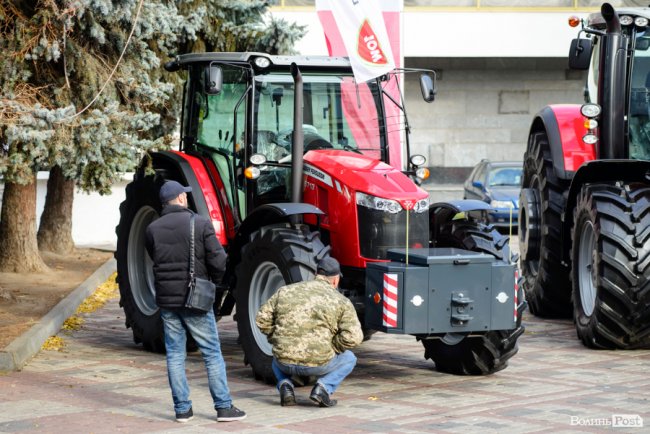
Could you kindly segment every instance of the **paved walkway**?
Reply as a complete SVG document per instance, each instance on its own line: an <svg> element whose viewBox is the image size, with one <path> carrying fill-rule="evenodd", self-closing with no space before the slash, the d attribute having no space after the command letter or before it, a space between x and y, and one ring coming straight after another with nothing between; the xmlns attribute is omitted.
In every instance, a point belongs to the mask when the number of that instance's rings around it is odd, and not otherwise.
<svg viewBox="0 0 650 434"><path fill-rule="evenodd" d="M182 425L174 422L163 356L145 352L133 343L130 330L124 329L124 314L115 299L101 309L87 316L82 329L71 333L60 333L67 343L66 352L42 351L21 371L0 376L0 432L96 433L187 432L223 431L257 433L454 432L527 432L614 431L647 432L650 428L650 351L617 352L588 350L577 342L572 324L567 321L544 321L527 317L527 332L520 340L520 351L505 370L489 377L458 377L435 372L430 361L424 360L422 347L413 337L378 334L359 348L359 366L337 392L338 406L326 410L313 406L307 397L310 388L297 388L299 407L280 408L275 389L254 380L237 343L236 325L229 317L219 323L229 382L236 405L247 411L249 416L244 422L216 423L202 362L198 353L189 355L188 366L195 417L190 423ZM644 420L646 428L621 430L604 425L617 413L640 415Z"/></svg>

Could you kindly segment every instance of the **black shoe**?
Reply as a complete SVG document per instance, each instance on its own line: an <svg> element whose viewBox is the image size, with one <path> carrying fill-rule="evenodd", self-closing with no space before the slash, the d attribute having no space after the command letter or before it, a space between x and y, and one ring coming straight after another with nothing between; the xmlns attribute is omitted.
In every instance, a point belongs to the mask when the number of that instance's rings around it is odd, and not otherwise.
<svg viewBox="0 0 650 434"><path fill-rule="evenodd" d="M193 417L193 411L191 407L187 412L183 413L176 413L176 421L180 423L184 423L190 421Z"/></svg>
<svg viewBox="0 0 650 434"><path fill-rule="evenodd" d="M285 382L280 386L280 390L281 406L292 406L296 405L296 401L293 387L289 383Z"/></svg>
<svg viewBox="0 0 650 434"><path fill-rule="evenodd" d="M217 422L226 422L237 421L245 419L247 415L244 411L240 410L234 406L229 407L231 408L221 408L217 409Z"/></svg>
<svg viewBox="0 0 650 434"><path fill-rule="evenodd" d="M319 404L320 407L332 407L336 405L337 401L330 398L329 394L325 388L320 384L316 383L311 392L310 397L311 400Z"/></svg>

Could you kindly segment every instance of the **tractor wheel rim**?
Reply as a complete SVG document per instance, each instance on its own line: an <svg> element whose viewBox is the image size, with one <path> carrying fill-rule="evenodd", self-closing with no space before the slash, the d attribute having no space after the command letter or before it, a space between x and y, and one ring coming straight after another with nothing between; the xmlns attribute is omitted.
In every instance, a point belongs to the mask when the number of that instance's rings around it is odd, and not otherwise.
<svg viewBox="0 0 650 434"><path fill-rule="evenodd" d="M249 321L251 325L252 333L258 347L261 351L270 356L272 355L272 347L269 343L266 336L258 329L255 324L256 315L260 308L280 287L285 285L286 283L280 269L272 262L267 261L260 264L256 269L251 280L248 303Z"/></svg>
<svg viewBox="0 0 650 434"><path fill-rule="evenodd" d="M585 222L581 228L579 248L578 265L578 280L582 310L587 317L591 316L594 311L597 291L596 280L596 271L594 257L595 247L596 243L594 227L592 222Z"/></svg>
<svg viewBox="0 0 650 434"><path fill-rule="evenodd" d="M153 263L145 247L146 243L145 239L146 229L149 224L158 218L158 214L155 209L149 206L144 206L138 211L134 217L129 234L127 256L129 281L131 290L132 297L138 308L145 315L150 316L156 313L158 309L155 298L155 292L153 268Z"/></svg>

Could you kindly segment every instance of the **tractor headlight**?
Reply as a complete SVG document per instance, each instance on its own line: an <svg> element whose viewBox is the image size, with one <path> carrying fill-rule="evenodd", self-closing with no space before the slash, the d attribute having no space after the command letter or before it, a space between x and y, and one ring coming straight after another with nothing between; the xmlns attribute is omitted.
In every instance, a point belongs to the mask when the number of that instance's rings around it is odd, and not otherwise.
<svg viewBox="0 0 650 434"><path fill-rule="evenodd" d="M592 134L585 134L587 135L583 136L583 142L587 144L592 145L598 142L598 138L596 135Z"/></svg>
<svg viewBox="0 0 650 434"><path fill-rule="evenodd" d="M265 154L256 153L250 156L250 162L255 165L260 165L265 164L267 160Z"/></svg>
<svg viewBox="0 0 650 434"><path fill-rule="evenodd" d="M619 20L621 25L629 25L633 23L634 21L634 20L631 16L627 15L622 15L624 16L620 16Z"/></svg>
<svg viewBox="0 0 650 434"><path fill-rule="evenodd" d="M591 103L587 103L587 104L582 105L580 110L582 115L588 118L595 118L599 116L601 112L601 108L599 105Z"/></svg>
<svg viewBox="0 0 650 434"><path fill-rule="evenodd" d="M386 212L393 214L401 212L402 208L398 202L394 200L386 199L377 197L359 192L356 192L356 201L357 205L376 210Z"/></svg>
<svg viewBox="0 0 650 434"><path fill-rule="evenodd" d="M411 164L417 167L424 165L426 161L426 159L423 155L417 154L411 156L410 160Z"/></svg>
<svg viewBox="0 0 650 434"><path fill-rule="evenodd" d="M266 57L256 57L254 60L255 65L260 69L264 69L269 67L271 63L270 59Z"/></svg>
<svg viewBox="0 0 650 434"><path fill-rule="evenodd" d="M514 208L514 205L512 201L507 201L493 200L489 203L493 208L502 209L507 209Z"/></svg>
<svg viewBox="0 0 650 434"><path fill-rule="evenodd" d="M430 199L427 198L417 201L413 209L415 213L420 213L427 212L429 208L429 200Z"/></svg>

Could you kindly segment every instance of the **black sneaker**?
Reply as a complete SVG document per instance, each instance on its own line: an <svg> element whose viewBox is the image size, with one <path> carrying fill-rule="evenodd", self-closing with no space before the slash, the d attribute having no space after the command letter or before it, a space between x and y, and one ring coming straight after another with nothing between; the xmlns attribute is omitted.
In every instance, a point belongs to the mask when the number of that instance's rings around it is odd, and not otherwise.
<svg viewBox="0 0 650 434"><path fill-rule="evenodd" d="M185 423L189 421L193 418L193 411L191 407L187 412L181 413L176 413L176 421L180 423Z"/></svg>
<svg viewBox="0 0 650 434"><path fill-rule="evenodd" d="M289 383L285 382L280 386L280 390L281 406L296 406L296 401L293 387Z"/></svg>
<svg viewBox="0 0 650 434"><path fill-rule="evenodd" d="M326 389L319 383L316 383L311 392L310 397L311 400L319 404L320 407L332 407L336 405L337 401L333 399L330 399L330 396Z"/></svg>
<svg viewBox="0 0 650 434"><path fill-rule="evenodd" d="M234 406L229 407L231 408L221 408L217 409L217 422L226 422L237 421L245 419L247 415L244 411L240 410Z"/></svg>

